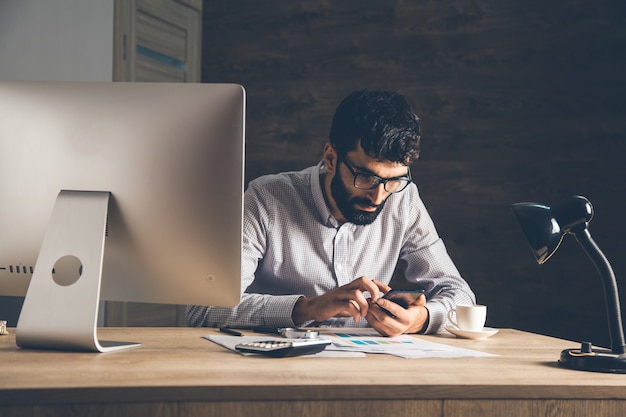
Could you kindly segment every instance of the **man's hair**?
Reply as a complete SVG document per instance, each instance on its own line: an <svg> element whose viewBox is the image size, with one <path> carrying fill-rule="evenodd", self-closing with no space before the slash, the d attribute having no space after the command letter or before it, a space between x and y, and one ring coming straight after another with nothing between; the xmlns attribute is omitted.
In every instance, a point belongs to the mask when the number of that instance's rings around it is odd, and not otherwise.
<svg viewBox="0 0 626 417"><path fill-rule="evenodd" d="M409 165L418 158L421 135L419 120L404 97L396 92L363 90L352 93L343 100L337 108L332 122L329 137L330 141L340 154L344 155L357 148L359 141L366 154L377 159L403 163Z"/></svg>

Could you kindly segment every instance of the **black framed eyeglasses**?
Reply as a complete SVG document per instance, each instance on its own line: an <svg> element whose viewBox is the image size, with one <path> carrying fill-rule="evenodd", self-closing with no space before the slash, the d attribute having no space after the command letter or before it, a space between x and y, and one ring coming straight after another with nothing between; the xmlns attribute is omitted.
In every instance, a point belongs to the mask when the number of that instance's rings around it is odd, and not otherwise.
<svg viewBox="0 0 626 417"><path fill-rule="evenodd" d="M368 190L374 189L382 183L385 190L389 193L395 193L403 191L412 181L410 166L408 168L408 176L390 178L386 179L373 174L367 174L355 171L355 170L350 164L342 155L338 153L338 159L344 163L354 177L354 186L359 189Z"/></svg>

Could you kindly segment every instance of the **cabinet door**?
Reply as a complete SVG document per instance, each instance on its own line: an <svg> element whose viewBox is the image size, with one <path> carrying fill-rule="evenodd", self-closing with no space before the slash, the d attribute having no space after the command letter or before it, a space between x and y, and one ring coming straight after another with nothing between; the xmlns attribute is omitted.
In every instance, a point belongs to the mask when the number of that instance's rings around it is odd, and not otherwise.
<svg viewBox="0 0 626 417"><path fill-rule="evenodd" d="M200 82L201 74L201 42L202 0L115 0L114 57L113 81L158 82Z"/></svg>

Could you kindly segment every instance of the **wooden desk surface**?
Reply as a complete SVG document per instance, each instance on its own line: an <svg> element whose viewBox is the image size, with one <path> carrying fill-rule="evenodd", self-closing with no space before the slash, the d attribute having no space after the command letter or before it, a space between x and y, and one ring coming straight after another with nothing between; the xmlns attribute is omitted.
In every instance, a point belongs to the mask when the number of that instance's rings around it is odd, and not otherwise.
<svg viewBox="0 0 626 417"><path fill-rule="evenodd" d="M79 415L76 410L88 410L96 404L106 405L122 415L129 413L153 413L158 406L160 414L185 415L200 412L211 415L262 415L248 412L267 406L271 415L289 415L322 406L326 415L339 415L348 411L344 406L349 402L351 413L359 407L367 407L362 415L383 415L394 409L396 415L411 414L417 406L423 415L472 415L477 406L477 415L491 415L489 410L504 411L504 415L535 415L534 410L542 404L563 410L580 408L601 415L626 415L626 375L619 375L574 371L558 367L556 361L562 349L576 347L576 343L504 328L490 339L476 341L444 336L420 336L432 341L493 353L500 356L481 358L434 359L406 359L384 355L369 355L365 358L323 358L301 357L273 359L238 355L202 338L216 330L203 328L99 328L100 339L142 342L139 348L103 354L28 350L16 347L14 334L0 337L0 415L7 416L49 407L67 415ZM510 414L511 403L525 406L532 413Z"/></svg>

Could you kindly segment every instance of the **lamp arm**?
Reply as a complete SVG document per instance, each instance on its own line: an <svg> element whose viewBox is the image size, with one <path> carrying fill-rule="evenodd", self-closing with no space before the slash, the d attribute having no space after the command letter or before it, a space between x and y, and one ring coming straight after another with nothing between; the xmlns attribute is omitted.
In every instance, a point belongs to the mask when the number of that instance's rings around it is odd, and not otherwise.
<svg viewBox="0 0 626 417"><path fill-rule="evenodd" d="M617 285L614 273L610 264L605 256L591 236L587 228L585 227L576 231L572 231L576 238L596 267L602 278L605 296L607 316L609 327L609 334L611 341L611 351L615 354L624 354L626 352L620 307L620 303Z"/></svg>

